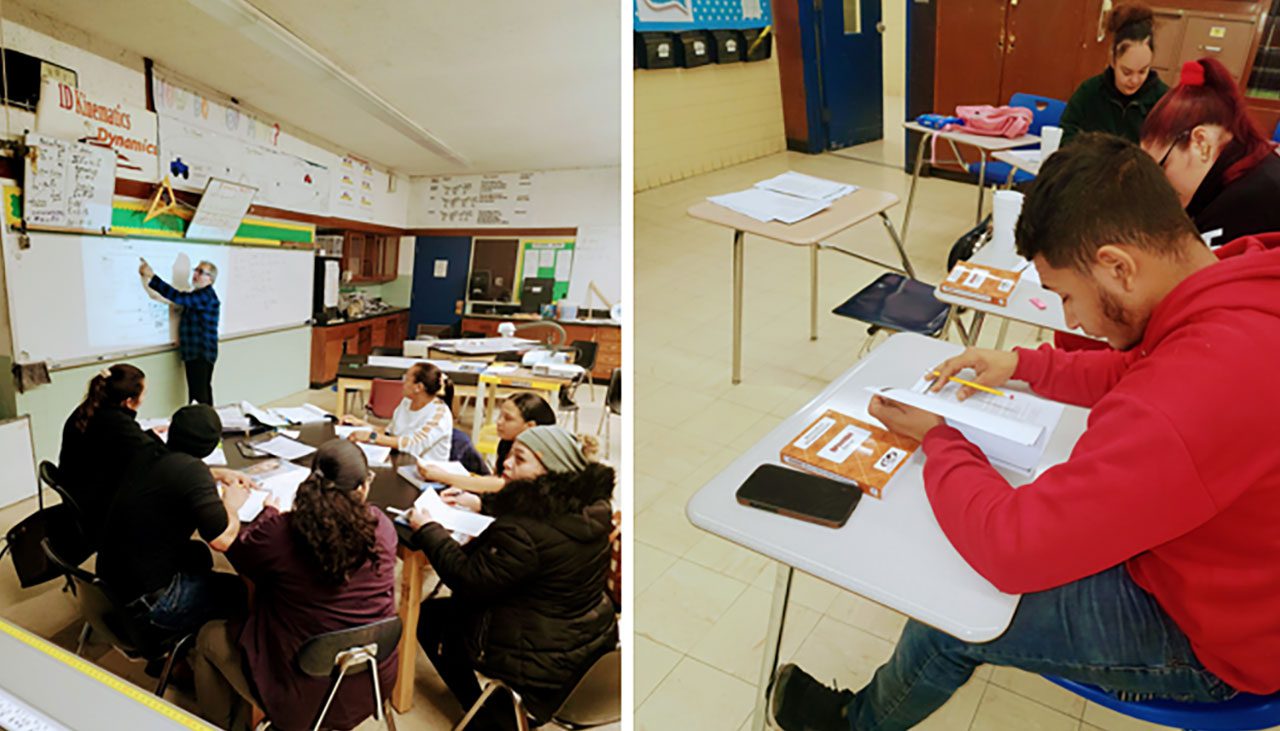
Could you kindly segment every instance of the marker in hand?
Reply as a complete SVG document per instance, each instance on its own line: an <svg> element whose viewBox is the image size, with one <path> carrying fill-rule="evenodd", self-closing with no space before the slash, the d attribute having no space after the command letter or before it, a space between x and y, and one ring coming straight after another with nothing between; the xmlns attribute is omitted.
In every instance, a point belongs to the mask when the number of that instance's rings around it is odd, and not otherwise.
<svg viewBox="0 0 1280 731"><path fill-rule="evenodd" d="M1005 398L1013 399L1012 395L1002 391L974 382L949 375L948 380L973 389ZM937 371L933 371L930 375L935 379L941 377L941 373Z"/></svg>

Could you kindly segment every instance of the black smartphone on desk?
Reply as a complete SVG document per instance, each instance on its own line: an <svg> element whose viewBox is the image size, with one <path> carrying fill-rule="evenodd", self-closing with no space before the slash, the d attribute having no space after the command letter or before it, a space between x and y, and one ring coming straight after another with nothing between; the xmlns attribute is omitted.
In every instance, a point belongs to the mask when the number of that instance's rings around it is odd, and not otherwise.
<svg viewBox="0 0 1280 731"><path fill-rule="evenodd" d="M855 486L823 477L771 464L765 464L757 468L736 492L737 501L744 505L833 528L843 527L862 496L861 490Z"/></svg>

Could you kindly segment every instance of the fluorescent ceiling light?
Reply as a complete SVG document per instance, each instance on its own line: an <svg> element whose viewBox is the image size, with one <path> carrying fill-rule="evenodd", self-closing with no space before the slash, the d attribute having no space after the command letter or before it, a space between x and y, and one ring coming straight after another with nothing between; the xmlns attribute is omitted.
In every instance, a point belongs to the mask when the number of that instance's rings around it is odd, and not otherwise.
<svg viewBox="0 0 1280 731"><path fill-rule="evenodd" d="M421 126L279 23L246 0L186 0L190 4L234 29L258 46L325 83L337 82L334 88L373 116L433 153L461 165L469 165L465 158L428 130Z"/></svg>

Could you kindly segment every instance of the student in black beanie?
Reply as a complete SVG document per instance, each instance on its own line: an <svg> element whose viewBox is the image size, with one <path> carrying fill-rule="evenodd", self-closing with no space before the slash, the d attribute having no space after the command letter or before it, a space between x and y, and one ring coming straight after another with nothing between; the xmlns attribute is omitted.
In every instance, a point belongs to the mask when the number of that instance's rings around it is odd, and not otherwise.
<svg viewBox="0 0 1280 731"><path fill-rule="evenodd" d="M125 607L150 623L161 635L194 631L210 620L239 617L248 605L244 583L236 575L213 572L211 548L224 552L235 540L240 526L237 514L253 484L240 473L228 470L211 471L201 460L213 452L221 437L221 421L210 406L191 405L178 410L171 419L167 447L133 467L109 511L97 563L98 573ZM216 482L223 482L223 494L220 499ZM197 530L202 542L189 538Z"/></svg>

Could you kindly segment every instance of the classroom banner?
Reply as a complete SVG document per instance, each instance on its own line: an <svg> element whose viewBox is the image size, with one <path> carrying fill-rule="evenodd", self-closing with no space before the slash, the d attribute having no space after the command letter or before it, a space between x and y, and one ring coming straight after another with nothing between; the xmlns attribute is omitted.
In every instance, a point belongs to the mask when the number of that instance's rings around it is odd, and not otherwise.
<svg viewBox="0 0 1280 731"><path fill-rule="evenodd" d="M633 0L633 25L635 31L677 31L703 29L730 29L763 28L771 23L771 0Z"/></svg>
<svg viewBox="0 0 1280 731"><path fill-rule="evenodd" d="M156 115L144 109L119 102L115 99L87 92L54 80L46 80L42 86L40 99L37 108L37 129L39 133L68 140L92 140L115 149L117 159L116 177L147 182L158 182L158 147Z"/></svg>

